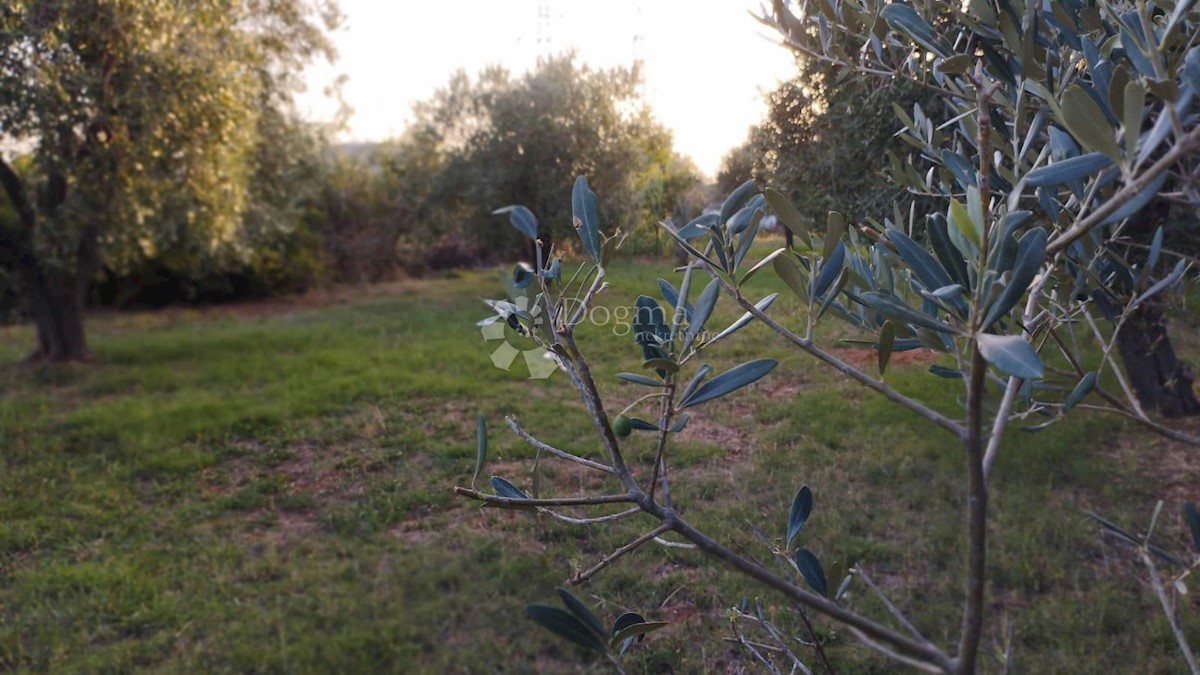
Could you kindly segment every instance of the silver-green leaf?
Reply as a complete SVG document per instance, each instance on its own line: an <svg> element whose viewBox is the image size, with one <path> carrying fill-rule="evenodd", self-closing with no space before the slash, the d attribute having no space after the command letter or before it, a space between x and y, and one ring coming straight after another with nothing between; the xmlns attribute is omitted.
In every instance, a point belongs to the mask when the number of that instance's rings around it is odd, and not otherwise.
<svg viewBox="0 0 1200 675"><path fill-rule="evenodd" d="M687 399L680 400L679 410L718 398L759 380L773 369L779 363L774 359L760 359L742 364L724 372L696 389Z"/></svg>
<svg viewBox="0 0 1200 675"><path fill-rule="evenodd" d="M983 333L976 336L978 346L982 355L988 362L1009 375L1026 379L1042 378L1044 368L1039 356L1030 343L1022 335L996 335Z"/></svg>
<svg viewBox="0 0 1200 675"><path fill-rule="evenodd" d="M498 209L493 212L494 215L502 215L508 213L511 225L523 235L532 240L536 240L537 236L537 220L531 211L526 207L519 205L513 205Z"/></svg>
<svg viewBox="0 0 1200 675"><path fill-rule="evenodd" d="M572 193L572 209L573 221L585 249L595 262L599 263L601 258L601 245L599 229L599 221L595 195L589 188L585 176L578 176L575 182Z"/></svg>

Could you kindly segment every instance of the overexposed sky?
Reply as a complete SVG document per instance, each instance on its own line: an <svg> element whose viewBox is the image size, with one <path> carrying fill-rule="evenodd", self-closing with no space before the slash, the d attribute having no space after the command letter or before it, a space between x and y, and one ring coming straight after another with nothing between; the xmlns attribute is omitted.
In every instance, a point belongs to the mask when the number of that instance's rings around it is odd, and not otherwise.
<svg viewBox="0 0 1200 675"><path fill-rule="evenodd" d="M759 10L759 0L717 0L710 2L675 0L456 0L437 2L406 0L340 0L347 21L334 37L340 56L337 64L313 66L308 73L309 91L299 98L300 109L312 119L331 119L335 106L320 94L338 73L349 77L342 94L354 112L342 141L376 141L398 135L407 124L413 103L427 98L459 68L473 75L488 64L499 63L518 73L529 69L539 56L576 49L580 61L598 67L630 64L635 58L643 60L646 99L659 121L673 131L676 150L691 157L702 171L714 177L722 155L745 139L748 128L762 118L767 108L763 96L795 71L791 56L775 36L747 13Z"/></svg>

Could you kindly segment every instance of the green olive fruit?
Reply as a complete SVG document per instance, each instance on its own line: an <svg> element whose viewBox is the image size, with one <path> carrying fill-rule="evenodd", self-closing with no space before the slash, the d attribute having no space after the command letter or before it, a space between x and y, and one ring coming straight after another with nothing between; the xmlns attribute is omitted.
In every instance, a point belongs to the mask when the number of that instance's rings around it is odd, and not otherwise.
<svg viewBox="0 0 1200 675"><path fill-rule="evenodd" d="M630 418L624 415L620 415L614 419L613 429L616 435L623 438L629 436L632 431L632 424Z"/></svg>

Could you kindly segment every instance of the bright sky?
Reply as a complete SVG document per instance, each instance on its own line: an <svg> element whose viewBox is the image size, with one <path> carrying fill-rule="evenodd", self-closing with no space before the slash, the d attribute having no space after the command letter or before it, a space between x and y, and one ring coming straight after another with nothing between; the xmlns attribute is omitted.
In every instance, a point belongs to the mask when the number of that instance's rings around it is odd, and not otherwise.
<svg viewBox="0 0 1200 675"><path fill-rule="evenodd" d="M702 3L691 0L608 0L602 3L579 0L453 0L427 3L410 0L340 0L347 21L334 37L341 57L333 66L314 66L308 74L309 92L300 98L300 108L312 119L330 119L336 107L320 94L339 72L350 76L342 95L355 112L341 141L377 141L398 135L409 121L412 103L426 99L460 67L473 76L487 64L499 63L518 73L529 69L540 55L575 49L581 61L599 67L630 64L637 57L644 62L645 98L659 120L674 132L676 150L691 157L702 171L715 177L722 155L745 139L749 127L760 120L766 111L764 95L794 72L792 57L773 34L748 14L759 11L759 0L728 0Z"/></svg>

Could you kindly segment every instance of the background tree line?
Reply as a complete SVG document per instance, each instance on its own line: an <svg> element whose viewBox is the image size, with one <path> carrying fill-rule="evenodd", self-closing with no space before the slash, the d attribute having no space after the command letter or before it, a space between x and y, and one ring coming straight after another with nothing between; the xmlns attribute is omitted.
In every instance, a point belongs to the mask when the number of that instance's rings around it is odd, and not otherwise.
<svg viewBox="0 0 1200 675"><path fill-rule="evenodd" d="M326 2L235 0L226 3L52 2L18 2L0 11L0 172L7 198L0 200L0 320L31 317L40 328L36 356L53 360L83 358L87 352L82 320L84 305L145 306L250 298L302 290L315 284L371 281L505 259L523 249L502 219L491 214L497 203L529 203L555 240L570 242L571 216L559 197L577 174L587 173L612 196L605 217L631 234L633 249L649 253L666 249L655 223L702 207L699 172L673 150L671 137L640 100L638 67L597 70L578 64L572 54L546 58L524 75L493 66L474 77L460 72L416 109L402 137L377 145L336 146L330 130L300 119L292 100L302 67L312 59L335 57L326 33L341 21L335 4Z"/></svg>

